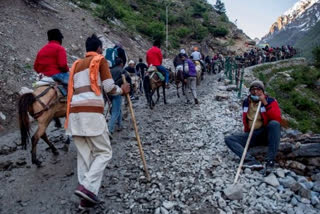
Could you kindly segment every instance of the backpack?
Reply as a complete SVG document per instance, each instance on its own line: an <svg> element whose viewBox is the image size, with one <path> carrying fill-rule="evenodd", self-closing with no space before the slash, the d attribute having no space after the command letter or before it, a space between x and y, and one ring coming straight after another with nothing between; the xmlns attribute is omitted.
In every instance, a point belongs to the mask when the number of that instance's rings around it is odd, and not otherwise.
<svg viewBox="0 0 320 214"><path fill-rule="evenodd" d="M105 57L108 62L109 66L110 67L114 67L115 65L115 61L118 56L118 50L117 52L118 47L114 47L116 48L108 48L106 51L106 53Z"/></svg>

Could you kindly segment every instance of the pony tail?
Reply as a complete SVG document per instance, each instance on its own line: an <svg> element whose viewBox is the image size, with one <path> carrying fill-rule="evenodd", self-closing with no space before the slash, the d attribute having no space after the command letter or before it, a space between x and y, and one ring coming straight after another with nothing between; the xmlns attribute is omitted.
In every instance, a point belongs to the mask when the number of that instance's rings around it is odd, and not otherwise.
<svg viewBox="0 0 320 214"><path fill-rule="evenodd" d="M18 102L19 122L21 137L21 144L24 149L28 148L27 147L28 140L30 137L30 123L29 118L28 111L32 105L36 100L33 94L31 93L26 93L21 96Z"/></svg>

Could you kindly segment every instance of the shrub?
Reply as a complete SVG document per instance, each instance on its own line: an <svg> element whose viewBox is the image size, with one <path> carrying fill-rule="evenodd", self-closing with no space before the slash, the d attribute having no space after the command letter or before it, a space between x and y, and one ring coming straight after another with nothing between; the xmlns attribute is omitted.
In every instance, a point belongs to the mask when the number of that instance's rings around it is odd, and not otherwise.
<svg viewBox="0 0 320 214"><path fill-rule="evenodd" d="M72 0L72 2L76 4L80 7L86 9L90 9L90 6L91 0Z"/></svg>
<svg viewBox="0 0 320 214"><path fill-rule="evenodd" d="M111 19L115 17L116 18L120 19L124 17L126 13L125 9L122 8L120 3L119 5L116 0L102 0L100 5L97 7L96 11L96 15L101 18L104 19Z"/></svg>
<svg viewBox="0 0 320 214"><path fill-rule="evenodd" d="M192 15L194 16L198 16L202 17L203 13L205 13L207 10L206 6L203 4L197 1L193 1L191 2L192 10Z"/></svg>
<svg viewBox="0 0 320 214"><path fill-rule="evenodd" d="M219 19L221 22L229 22L229 20L226 14L222 14Z"/></svg>
<svg viewBox="0 0 320 214"><path fill-rule="evenodd" d="M295 80L295 81L300 83L301 84L305 84L309 87L313 87L314 82L318 79L320 78L320 71L316 69L311 69L310 67L304 66L300 66L292 72L292 76Z"/></svg>
<svg viewBox="0 0 320 214"><path fill-rule="evenodd" d="M297 92L295 91L294 91L290 93L293 105L298 109L301 110L307 110L307 111L311 109L312 105L312 103L309 98L304 97Z"/></svg>
<svg viewBox="0 0 320 214"><path fill-rule="evenodd" d="M226 28L219 26L221 27L217 27L209 28L211 34L212 34L216 37L225 37L229 32Z"/></svg>
<svg viewBox="0 0 320 214"><path fill-rule="evenodd" d="M312 52L314 60L315 66L318 68L320 68L320 46L318 46L314 48Z"/></svg>
<svg viewBox="0 0 320 214"><path fill-rule="evenodd" d="M208 37L208 29L205 27L199 22L194 22L193 27L193 31L192 38L197 40L200 41L206 37L207 35Z"/></svg>
<svg viewBox="0 0 320 214"><path fill-rule="evenodd" d="M280 84L279 86L279 89L282 91L288 92L292 91L296 86L298 84L294 81L290 81L284 84Z"/></svg>
<svg viewBox="0 0 320 214"><path fill-rule="evenodd" d="M178 28L177 27L176 34L179 38L183 38L187 36L191 33L191 29L190 29L186 27L183 26Z"/></svg>
<svg viewBox="0 0 320 214"><path fill-rule="evenodd" d="M147 24L145 23L140 23L142 24L137 26L137 30L142 33L153 38L154 39L158 39L163 40L165 36L164 30L165 28L164 24L156 21L154 21L152 22Z"/></svg>
<svg viewBox="0 0 320 214"><path fill-rule="evenodd" d="M180 47L180 45L179 38L174 35L170 35L169 37L169 41L171 45L172 46L170 47L175 49Z"/></svg>
<svg viewBox="0 0 320 214"><path fill-rule="evenodd" d="M190 10L187 9L187 10L182 11L178 17L177 18L177 22L186 26L187 26L191 25L189 24L192 23L192 12L191 14Z"/></svg>

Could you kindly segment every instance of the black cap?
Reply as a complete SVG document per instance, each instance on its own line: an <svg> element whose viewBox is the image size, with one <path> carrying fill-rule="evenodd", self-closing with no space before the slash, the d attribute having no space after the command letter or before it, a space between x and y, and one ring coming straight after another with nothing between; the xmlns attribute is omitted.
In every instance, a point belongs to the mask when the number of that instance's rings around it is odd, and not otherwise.
<svg viewBox="0 0 320 214"><path fill-rule="evenodd" d="M64 38L62 34L59 29L52 29L47 32L48 40L49 41L54 40L59 41L63 39Z"/></svg>

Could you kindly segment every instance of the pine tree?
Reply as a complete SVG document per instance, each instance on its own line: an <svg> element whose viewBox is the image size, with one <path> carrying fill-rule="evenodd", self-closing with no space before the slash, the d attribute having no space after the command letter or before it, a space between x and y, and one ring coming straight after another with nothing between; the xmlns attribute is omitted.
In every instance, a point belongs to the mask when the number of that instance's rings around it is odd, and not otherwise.
<svg viewBox="0 0 320 214"><path fill-rule="evenodd" d="M223 14L227 13L226 12L225 6L223 2L221 0L217 0L215 5L214 6L214 7L220 15Z"/></svg>

